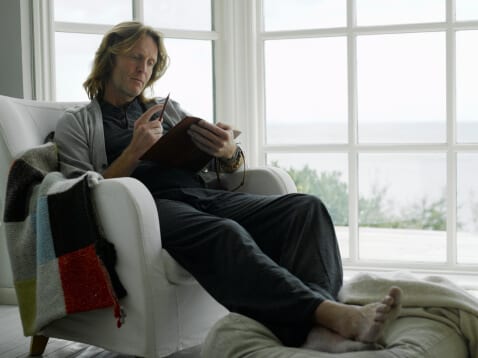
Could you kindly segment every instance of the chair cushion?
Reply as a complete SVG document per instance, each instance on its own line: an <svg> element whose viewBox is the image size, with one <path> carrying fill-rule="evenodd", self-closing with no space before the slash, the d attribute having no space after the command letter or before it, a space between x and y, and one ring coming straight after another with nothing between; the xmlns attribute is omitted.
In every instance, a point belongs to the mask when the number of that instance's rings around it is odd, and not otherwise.
<svg viewBox="0 0 478 358"><path fill-rule="evenodd" d="M461 336L452 328L438 321L417 317L406 317L398 319L389 327L385 333L383 343L386 349L375 351L366 351L335 354L296 348L285 347L268 329L261 324L247 317L234 313L230 313L218 322L210 331L203 347L203 356L210 358L221 358L225 357L232 358L240 357L255 358L374 358L397 358L401 357L414 358L468 358L467 346Z"/></svg>

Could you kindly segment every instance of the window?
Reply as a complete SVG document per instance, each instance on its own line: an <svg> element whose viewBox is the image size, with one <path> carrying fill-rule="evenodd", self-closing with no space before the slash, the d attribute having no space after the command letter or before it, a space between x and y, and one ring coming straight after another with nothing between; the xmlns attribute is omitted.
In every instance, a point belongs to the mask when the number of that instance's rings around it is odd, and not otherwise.
<svg viewBox="0 0 478 358"><path fill-rule="evenodd" d="M478 76L478 7L475 0L137 0L82 1L50 0L51 8L46 12L53 20L51 30L44 33L51 48L43 62L53 64L46 73L47 85L43 98L70 101L87 100L81 85L90 69L93 54L104 32L119 21L137 19L162 31L171 60L170 68L154 88L154 95L165 96L168 92L192 113L201 117L233 122L244 131L240 138L250 165L275 164L290 172L300 191L318 195L328 207L335 225L345 266L350 270L356 268L433 270L470 276L478 267L478 150L478 105L476 99Z"/></svg>
<svg viewBox="0 0 478 358"><path fill-rule="evenodd" d="M165 37L165 44L171 60L170 67L162 79L154 86L152 96L165 96L170 92L172 98L187 105L186 110L208 120L214 120L213 65L213 42L218 38L213 29L211 0L163 0L159 1L147 0L110 0L101 2L90 0L73 3L67 0L52 0L53 26L54 37L52 46L54 55L50 60L54 63L53 77L50 82L51 98L60 101L87 101L87 96L82 86L91 69L92 60L104 33L112 26L122 21L140 20L162 32Z"/></svg>
<svg viewBox="0 0 478 358"><path fill-rule="evenodd" d="M267 131L267 142L271 144L326 143L347 143L347 84L346 39L342 36L332 38L323 38L283 40L273 40L265 42L264 46L265 68L265 100ZM307 129L302 131L297 128Z"/></svg>
<svg viewBox="0 0 478 358"><path fill-rule="evenodd" d="M424 33L365 35L357 36L357 66L358 142L363 143L441 143L446 142L446 89L445 32L428 32Z"/></svg>
<svg viewBox="0 0 478 358"><path fill-rule="evenodd" d="M437 269L454 273L476 271L478 244L478 186L475 180L478 174L478 107L476 99L478 76L476 65L478 58L478 8L475 1L415 0L338 0L328 1L262 0L257 10L259 61L263 66L260 79L264 102L259 108L263 131L259 138L262 158L266 163L281 166L293 176L299 191L318 195L326 204L336 225L340 246L346 267Z"/></svg>

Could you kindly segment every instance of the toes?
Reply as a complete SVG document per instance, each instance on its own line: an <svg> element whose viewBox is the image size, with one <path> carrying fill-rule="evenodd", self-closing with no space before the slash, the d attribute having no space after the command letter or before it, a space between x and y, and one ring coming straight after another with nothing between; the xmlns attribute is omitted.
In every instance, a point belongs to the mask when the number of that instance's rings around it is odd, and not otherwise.
<svg viewBox="0 0 478 358"><path fill-rule="evenodd" d="M376 310L375 322L385 324L389 321L393 321L398 315L400 311L401 306L401 302L402 292L400 288L396 287L391 287L388 294L381 303L382 304L377 305Z"/></svg>
<svg viewBox="0 0 478 358"><path fill-rule="evenodd" d="M401 305L402 291L399 287L391 287L389 290L388 295L384 297L384 298L381 303L392 308L396 307Z"/></svg>
<svg viewBox="0 0 478 358"><path fill-rule="evenodd" d="M402 294L402 290L398 287L392 286L394 287L391 287L388 293L388 297L389 296L394 300L393 305L399 305L401 304Z"/></svg>

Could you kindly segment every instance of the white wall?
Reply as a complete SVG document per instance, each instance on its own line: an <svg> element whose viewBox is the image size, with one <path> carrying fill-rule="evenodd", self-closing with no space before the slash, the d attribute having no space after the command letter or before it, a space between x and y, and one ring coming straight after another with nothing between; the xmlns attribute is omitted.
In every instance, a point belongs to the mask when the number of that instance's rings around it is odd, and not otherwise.
<svg viewBox="0 0 478 358"><path fill-rule="evenodd" d="M28 0L2 0L0 3L0 47L1 51L0 60L0 95L4 95L21 98L31 98L32 91L31 80L30 59L25 59L25 46L28 52L30 44L25 42L25 38L29 38L24 29L30 29L30 24L24 22L29 20ZM11 272L4 235L0 235L0 304L5 303L13 303L15 298L13 290L13 286ZM22 20L25 25L22 32Z"/></svg>
<svg viewBox="0 0 478 358"><path fill-rule="evenodd" d="M0 94L9 96L22 98L31 96L31 88L25 88L24 83L27 78L24 78L24 61L22 61L22 12L25 8L24 5L29 1L7 0L0 1L0 44L1 52L0 75ZM25 76L30 75L27 72Z"/></svg>

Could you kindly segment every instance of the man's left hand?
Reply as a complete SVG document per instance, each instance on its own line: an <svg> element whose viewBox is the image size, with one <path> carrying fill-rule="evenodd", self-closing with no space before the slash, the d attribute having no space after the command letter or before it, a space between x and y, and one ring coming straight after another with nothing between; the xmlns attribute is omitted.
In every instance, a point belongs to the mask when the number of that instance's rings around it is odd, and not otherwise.
<svg viewBox="0 0 478 358"><path fill-rule="evenodd" d="M234 140L234 135L232 127L230 125L222 123L213 124L201 119L197 124L190 125L188 132L197 147L206 153L217 158L228 159L234 155L237 146Z"/></svg>

